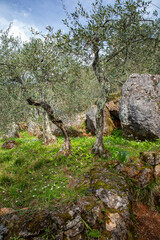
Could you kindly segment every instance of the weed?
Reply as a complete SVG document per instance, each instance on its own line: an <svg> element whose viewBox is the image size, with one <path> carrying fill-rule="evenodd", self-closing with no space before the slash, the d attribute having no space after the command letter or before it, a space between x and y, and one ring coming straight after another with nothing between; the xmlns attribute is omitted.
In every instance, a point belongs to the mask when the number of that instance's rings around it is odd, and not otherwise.
<svg viewBox="0 0 160 240"><path fill-rule="evenodd" d="M16 237L10 237L10 239L8 240L25 240L19 236L14 236Z"/></svg>
<svg viewBox="0 0 160 240"><path fill-rule="evenodd" d="M96 229L92 229L86 222L82 217L81 219L82 221L86 227L88 231L87 233L88 239L90 237L97 238L100 239L98 238L102 235L100 235L100 231Z"/></svg>
<svg viewBox="0 0 160 240"><path fill-rule="evenodd" d="M42 237L42 239L48 240L52 239L53 240L55 239L54 234L53 236L52 231L49 227L45 229L45 233Z"/></svg>

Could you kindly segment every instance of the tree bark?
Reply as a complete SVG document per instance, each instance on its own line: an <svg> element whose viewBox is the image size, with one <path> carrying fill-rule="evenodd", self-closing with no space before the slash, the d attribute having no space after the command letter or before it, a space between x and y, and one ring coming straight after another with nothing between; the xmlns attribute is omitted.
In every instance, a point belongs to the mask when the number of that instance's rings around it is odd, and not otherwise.
<svg viewBox="0 0 160 240"><path fill-rule="evenodd" d="M28 98L27 101L29 105L33 105L38 107L39 106L43 108L46 112L48 116L48 117L52 122L54 124L59 128L60 128L64 136L65 140L60 150L60 152L62 152L66 154L70 154L71 152L71 144L70 139L68 135L67 131L62 121L58 119L55 118L53 109L52 108L49 104L44 101L37 101L30 98Z"/></svg>
<svg viewBox="0 0 160 240"><path fill-rule="evenodd" d="M101 92L97 102L97 106L96 121L96 140L93 149L93 153L94 153L100 156L103 155L104 151L103 137L104 123L104 108L107 101L108 91L109 93L108 86L108 81L99 65L99 50L96 46L95 48L94 55L95 55L92 67L95 73L97 79L99 83L101 88Z"/></svg>

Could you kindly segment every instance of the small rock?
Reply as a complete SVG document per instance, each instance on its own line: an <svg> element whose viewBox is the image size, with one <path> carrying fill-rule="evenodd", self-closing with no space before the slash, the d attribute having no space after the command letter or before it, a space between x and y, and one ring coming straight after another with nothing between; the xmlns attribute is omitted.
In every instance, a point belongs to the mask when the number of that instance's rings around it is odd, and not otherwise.
<svg viewBox="0 0 160 240"><path fill-rule="evenodd" d="M8 230L9 229L2 224L0 224L0 240L3 240L3 238L6 234L7 236Z"/></svg>
<svg viewBox="0 0 160 240"><path fill-rule="evenodd" d="M10 208L1 208L0 211L0 215L4 215L14 213L16 211L14 209Z"/></svg>
<svg viewBox="0 0 160 240"><path fill-rule="evenodd" d="M109 102L106 104L106 105L110 113L110 114L118 119L119 119L119 101L118 100L114 100Z"/></svg>
<svg viewBox="0 0 160 240"><path fill-rule="evenodd" d="M140 156L141 160L145 162L151 164L149 165L155 166L159 164L160 162L160 152L143 152L139 154L141 155Z"/></svg>
<svg viewBox="0 0 160 240"><path fill-rule="evenodd" d="M121 220L121 219L120 215L117 213L110 213L108 217L110 219L106 221L106 225L104 226L106 226L106 230L109 231L114 231L117 227L117 222L118 224Z"/></svg>
<svg viewBox="0 0 160 240"><path fill-rule="evenodd" d="M137 178L138 182L138 186L143 188L147 186L147 185L151 180L153 177L153 171L151 169L145 168L146 169L142 170L138 176L138 180Z"/></svg>
<svg viewBox="0 0 160 240"><path fill-rule="evenodd" d="M8 149L12 149L16 147L17 147L17 143L13 140L11 140L6 142L0 147L3 148Z"/></svg>
<svg viewBox="0 0 160 240"><path fill-rule="evenodd" d="M128 205L128 197L126 196L120 197L117 191L113 190L115 189L109 190L101 188L97 190L96 189L96 194L104 204L108 206L107 207L121 210L124 209L126 209Z"/></svg>
<svg viewBox="0 0 160 240"><path fill-rule="evenodd" d="M155 166L155 172L154 173L156 178L159 177L160 177L160 165L156 165L158 166Z"/></svg>
<svg viewBox="0 0 160 240"><path fill-rule="evenodd" d="M77 224L71 228L67 231L64 232L67 237L74 237L78 235L82 232L83 232L84 228L84 223L81 221L75 223Z"/></svg>
<svg viewBox="0 0 160 240"><path fill-rule="evenodd" d="M42 130L41 132L39 124L32 121L29 121L28 124L28 133L31 135L35 136L39 138L41 138L43 135Z"/></svg>
<svg viewBox="0 0 160 240"><path fill-rule="evenodd" d="M76 216L78 217L74 217L76 218L71 221L68 221L68 222L64 229L65 229L65 231L70 229L74 227L78 224L79 224L80 221L81 223L81 217L80 216Z"/></svg>
<svg viewBox="0 0 160 240"><path fill-rule="evenodd" d="M27 129L27 124L22 122L17 125L19 125L19 129L22 131L26 129Z"/></svg>

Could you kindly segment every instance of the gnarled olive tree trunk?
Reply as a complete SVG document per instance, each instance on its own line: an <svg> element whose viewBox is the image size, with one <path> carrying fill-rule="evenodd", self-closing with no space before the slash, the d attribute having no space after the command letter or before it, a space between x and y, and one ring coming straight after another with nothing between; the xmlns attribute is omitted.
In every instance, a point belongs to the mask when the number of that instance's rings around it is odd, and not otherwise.
<svg viewBox="0 0 160 240"><path fill-rule="evenodd" d="M38 106L42 107L46 112L48 116L48 117L52 122L54 124L60 129L61 129L62 132L64 136L65 140L60 150L60 152L67 153L65 154L70 154L71 152L71 144L70 139L68 135L67 131L62 121L58 119L55 118L53 109L52 108L49 104L44 101L37 101L30 98L27 98L27 101L29 105Z"/></svg>
<svg viewBox="0 0 160 240"><path fill-rule="evenodd" d="M103 72L99 64L99 48L98 50L96 46L94 53L94 60L92 66L95 73L97 79L100 85L101 90L100 95L97 102L97 106L96 121L96 140L93 148L93 152L98 155L101 156L104 152L103 138L104 124L104 109L109 91L108 86L108 81Z"/></svg>

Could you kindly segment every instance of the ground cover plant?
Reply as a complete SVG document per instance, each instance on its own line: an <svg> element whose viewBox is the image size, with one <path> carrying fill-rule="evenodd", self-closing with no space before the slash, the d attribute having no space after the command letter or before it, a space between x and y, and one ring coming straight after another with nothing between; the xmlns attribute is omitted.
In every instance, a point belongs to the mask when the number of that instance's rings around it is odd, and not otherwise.
<svg viewBox="0 0 160 240"><path fill-rule="evenodd" d="M87 186L83 185L83 176L92 168L98 164L106 161L107 162L116 159L125 163L129 157L137 157L143 151L155 151L160 150L159 140L154 142L144 141L144 142L126 139L122 135L121 131L115 131L113 135L104 138L104 143L110 154L107 158L106 155L99 157L95 157L91 150L93 146L95 139L94 137L83 137L71 138L72 147L72 154L68 156L59 154L58 152L63 141L62 137L58 137L58 142L53 146L48 146L42 145L42 141L36 138L31 136L26 132L21 133L22 137L14 139L18 144L17 148L11 149L9 150L0 148L0 208L7 207L16 209L27 208L34 208L38 209L45 208L52 208L63 203L69 203L86 194L88 194L86 190ZM0 142L0 146L6 141L2 139Z"/></svg>

